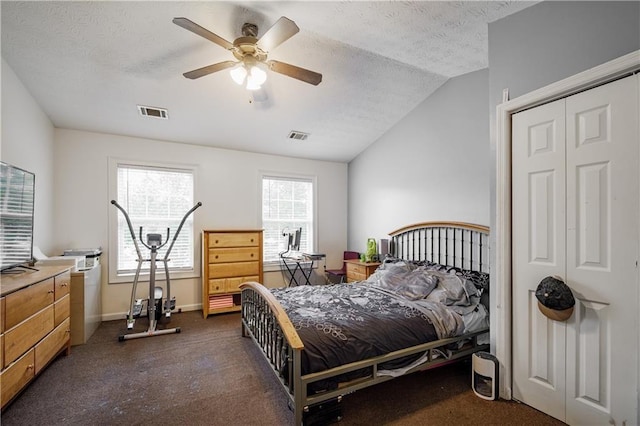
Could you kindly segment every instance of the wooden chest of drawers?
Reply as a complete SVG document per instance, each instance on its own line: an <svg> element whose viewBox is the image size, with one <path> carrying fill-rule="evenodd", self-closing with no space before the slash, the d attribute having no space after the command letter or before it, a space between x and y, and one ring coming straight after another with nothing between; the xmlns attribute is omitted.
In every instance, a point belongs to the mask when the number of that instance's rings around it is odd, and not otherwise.
<svg viewBox="0 0 640 426"><path fill-rule="evenodd" d="M366 280L378 267L381 263L373 262L364 263L357 259L352 260L345 260L346 266L346 270L347 282L353 282Z"/></svg>
<svg viewBox="0 0 640 426"><path fill-rule="evenodd" d="M203 253L202 263L203 267L202 277L203 299L203 317L213 314L240 310L240 292L239 285L248 281L263 282L262 240L263 230L205 230L202 235Z"/></svg>
<svg viewBox="0 0 640 426"><path fill-rule="evenodd" d="M0 304L0 378L1 385L0 401L3 408L38 374L42 371L55 356L65 350L68 355L70 348L70 288L71 276L69 268L65 266L38 266L38 271L2 276Z"/></svg>

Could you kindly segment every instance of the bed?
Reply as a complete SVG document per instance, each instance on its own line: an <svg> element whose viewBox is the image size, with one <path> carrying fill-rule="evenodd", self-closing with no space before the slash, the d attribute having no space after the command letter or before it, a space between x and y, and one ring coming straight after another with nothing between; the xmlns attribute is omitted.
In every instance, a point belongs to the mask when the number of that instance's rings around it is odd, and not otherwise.
<svg viewBox="0 0 640 426"><path fill-rule="evenodd" d="M489 283L488 228L480 225L456 222L428 222L405 227L390 233L389 253L379 268L367 280L355 283L268 289L258 282L242 283L242 335L253 340L275 373L289 398L296 425L301 425L310 409L341 399L343 395L407 374L432 368L467 358L474 352L488 350L488 291Z"/></svg>

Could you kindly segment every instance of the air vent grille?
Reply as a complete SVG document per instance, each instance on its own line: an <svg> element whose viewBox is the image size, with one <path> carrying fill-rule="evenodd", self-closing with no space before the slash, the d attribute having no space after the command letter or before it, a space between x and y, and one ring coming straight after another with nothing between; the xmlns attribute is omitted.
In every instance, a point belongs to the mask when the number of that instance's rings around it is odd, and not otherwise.
<svg viewBox="0 0 640 426"><path fill-rule="evenodd" d="M141 115L147 117L152 117L162 119L168 119L168 113L167 109L153 107L138 105L138 109Z"/></svg>
<svg viewBox="0 0 640 426"><path fill-rule="evenodd" d="M288 136L289 139L300 140L306 140L309 136L309 134L307 133L302 132L298 131L291 131Z"/></svg>

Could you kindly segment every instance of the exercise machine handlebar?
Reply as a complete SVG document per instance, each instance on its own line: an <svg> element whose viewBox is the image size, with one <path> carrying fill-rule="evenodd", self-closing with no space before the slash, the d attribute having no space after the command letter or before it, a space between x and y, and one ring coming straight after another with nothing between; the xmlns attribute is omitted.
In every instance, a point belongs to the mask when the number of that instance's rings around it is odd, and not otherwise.
<svg viewBox="0 0 640 426"><path fill-rule="evenodd" d="M171 243L165 254L165 259L168 259L168 257L179 234L187 218L197 209L202 206L202 202L198 202L185 214L176 231L173 238ZM167 241L169 237L169 234L167 234Z"/></svg>
<svg viewBox="0 0 640 426"><path fill-rule="evenodd" d="M112 204L122 212L127 222L128 226L138 257L138 259L142 260L142 255L136 240L135 232L134 232L132 224L129 217L127 213L122 206L119 205L116 200L111 200L111 204ZM139 238L142 240L142 237ZM142 229L139 230L142 231Z"/></svg>
<svg viewBox="0 0 640 426"><path fill-rule="evenodd" d="M165 254L164 259L167 259L184 224L188 217L197 209L202 206L202 202L198 202L184 215L175 233L171 243ZM139 259L142 259L142 257L130 219L127 213L121 205L115 200L111 200L111 203L121 211L126 220L134 245ZM140 235L139 237L140 241L146 248L150 249L152 248L143 242L142 235L142 226L139 230ZM168 241L170 234L170 229L167 227L167 237L166 241ZM158 249L165 246L167 242L155 248Z"/></svg>

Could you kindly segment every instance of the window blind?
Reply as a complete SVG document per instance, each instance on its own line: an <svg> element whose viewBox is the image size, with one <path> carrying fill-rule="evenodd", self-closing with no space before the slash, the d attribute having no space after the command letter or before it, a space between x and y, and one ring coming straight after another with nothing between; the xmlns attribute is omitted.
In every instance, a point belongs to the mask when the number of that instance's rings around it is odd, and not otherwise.
<svg viewBox="0 0 640 426"><path fill-rule="evenodd" d="M167 227L170 231L167 245L158 251L158 260L163 258L184 215L194 204L194 171L178 169L119 164L117 171L117 201L129 214L137 239L141 238L146 243L146 235L150 233L161 233L163 243L167 242ZM185 222L179 236L172 249L169 265L171 270L193 270L193 246L194 242L193 219L192 214ZM137 255L124 215L118 215L117 274L134 272L137 267ZM142 270L149 270L149 262L144 262ZM149 251L141 245L143 256ZM142 227L142 237L140 237L140 227Z"/></svg>
<svg viewBox="0 0 640 426"><path fill-rule="evenodd" d="M262 224L264 231L263 239L264 249L264 262L271 262L279 261L279 254L287 249L287 240L283 233L292 232L296 229L302 228L300 248L300 252L312 252L314 247L313 184L312 179L282 177L276 176L262 176Z"/></svg>

